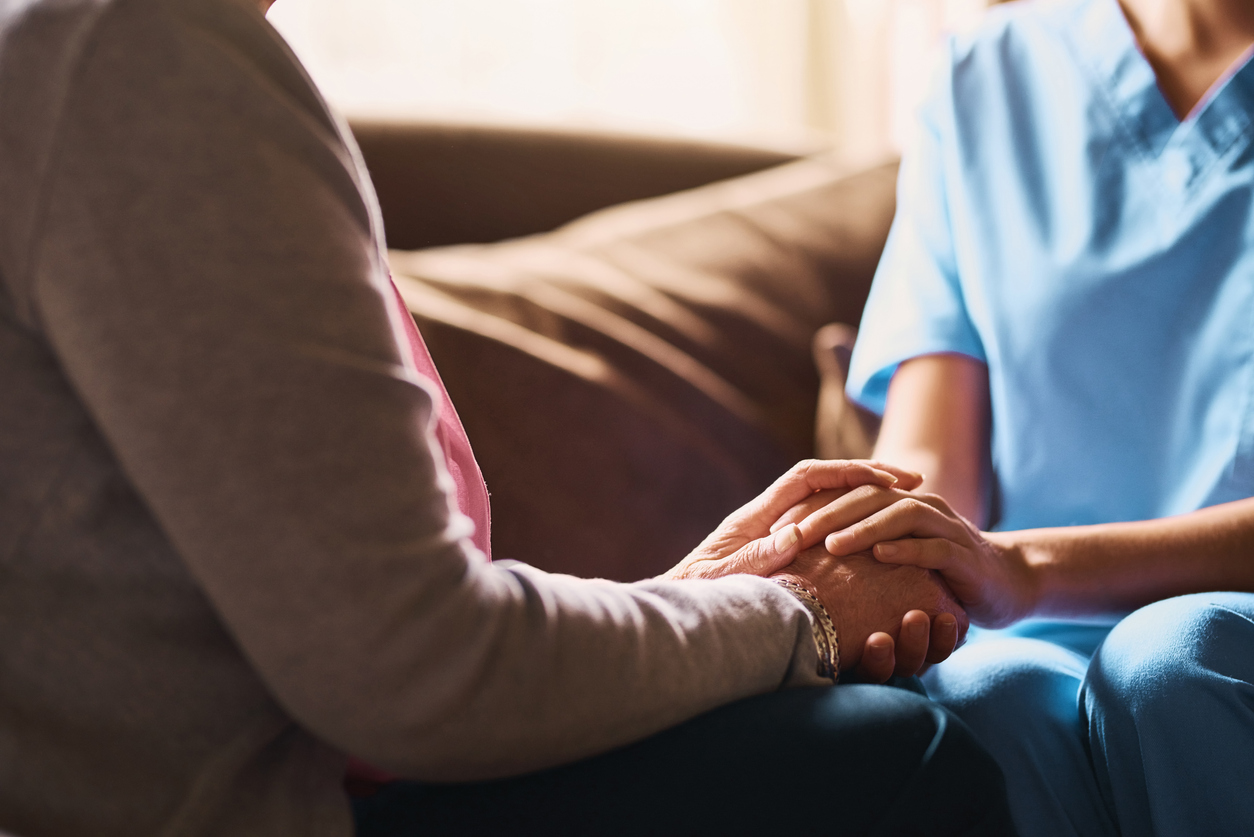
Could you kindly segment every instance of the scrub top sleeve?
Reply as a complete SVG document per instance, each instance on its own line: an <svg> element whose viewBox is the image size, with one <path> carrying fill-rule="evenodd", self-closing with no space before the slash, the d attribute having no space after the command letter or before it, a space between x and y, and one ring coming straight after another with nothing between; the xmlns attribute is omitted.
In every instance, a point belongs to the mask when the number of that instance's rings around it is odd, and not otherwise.
<svg viewBox="0 0 1254 837"><path fill-rule="evenodd" d="M850 368L847 393L854 402L882 415L889 383L899 364L912 358L934 353L959 353L984 361L983 345L969 317L960 285L954 248L946 180L945 128L950 122L948 61L921 113L914 139L904 157L898 183L898 206L890 234L872 286Z"/></svg>

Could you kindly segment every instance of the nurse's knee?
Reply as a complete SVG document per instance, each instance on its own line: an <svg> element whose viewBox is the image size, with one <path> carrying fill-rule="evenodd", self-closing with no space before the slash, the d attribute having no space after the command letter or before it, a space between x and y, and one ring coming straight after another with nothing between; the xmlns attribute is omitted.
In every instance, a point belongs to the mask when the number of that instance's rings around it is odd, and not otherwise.
<svg viewBox="0 0 1254 837"><path fill-rule="evenodd" d="M1170 598L1144 607L1119 622L1095 654L1086 677L1086 701L1102 704L1109 710L1144 712L1155 706L1176 707L1186 705L1190 694L1200 687L1212 688L1217 680L1252 682L1254 669L1247 649L1254 646L1254 594L1208 593Z"/></svg>
<svg viewBox="0 0 1254 837"><path fill-rule="evenodd" d="M1047 642L1023 638L1006 638L976 643L961 649L946 662L929 672L925 680L930 695L972 727L983 740L996 733L1016 734L1026 719L1058 714L1069 719L1075 716L1077 690L1084 671L1083 661L1073 653Z"/></svg>

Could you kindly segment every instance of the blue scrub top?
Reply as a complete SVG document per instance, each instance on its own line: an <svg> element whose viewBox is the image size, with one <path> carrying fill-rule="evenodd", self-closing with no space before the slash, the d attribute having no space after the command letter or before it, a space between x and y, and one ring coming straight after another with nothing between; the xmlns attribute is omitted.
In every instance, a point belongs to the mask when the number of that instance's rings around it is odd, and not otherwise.
<svg viewBox="0 0 1254 837"><path fill-rule="evenodd" d="M853 359L848 390L852 399L882 414L889 381L898 363L927 353L958 352L988 364L992 402L996 527L1003 530L1159 518L1254 495L1254 64L1246 61L1182 122L1172 113L1115 0L1067 0L996 7L978 33L952 41L901 172L897 215L871 293Z"/></svg>

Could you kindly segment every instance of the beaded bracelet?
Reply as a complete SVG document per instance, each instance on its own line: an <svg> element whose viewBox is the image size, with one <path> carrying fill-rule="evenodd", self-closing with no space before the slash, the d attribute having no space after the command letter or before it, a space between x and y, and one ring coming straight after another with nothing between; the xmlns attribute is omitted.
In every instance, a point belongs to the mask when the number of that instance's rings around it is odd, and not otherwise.
<svg viewBox="0 0 1254 837"><path fill-rule="evenodd" d="M839 682L840 664L838 637L829 613L821 601L802 585L785 579L775 578L775 582L795 596L812 614L811 626L818 653L818 665L817 674L835 683Z"/></svg>

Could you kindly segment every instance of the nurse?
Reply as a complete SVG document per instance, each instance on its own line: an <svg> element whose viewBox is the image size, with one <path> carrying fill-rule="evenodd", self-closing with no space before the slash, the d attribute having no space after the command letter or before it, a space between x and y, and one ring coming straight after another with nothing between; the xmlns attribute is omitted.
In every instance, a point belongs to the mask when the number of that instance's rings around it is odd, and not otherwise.
<svg viewBox="0 0 1254 837"><path fill-rule="evenodd" d="M864 488L817 511L818 502L799 508L806 540L823 540L838 556L872 548L878 560L940 571L975 622L991 629L925 678L931 695L966 719L1005 769L1018 827L1024 835L1173 835L1247 833L1254 820L1254 495L1254 70L1254 3L1221 0L1064 0L997 7L979 32L953 42L902 168L898 213L865 315L848 382L851 398L885 416L875 456L929 474L920 493Z"/></svg>

